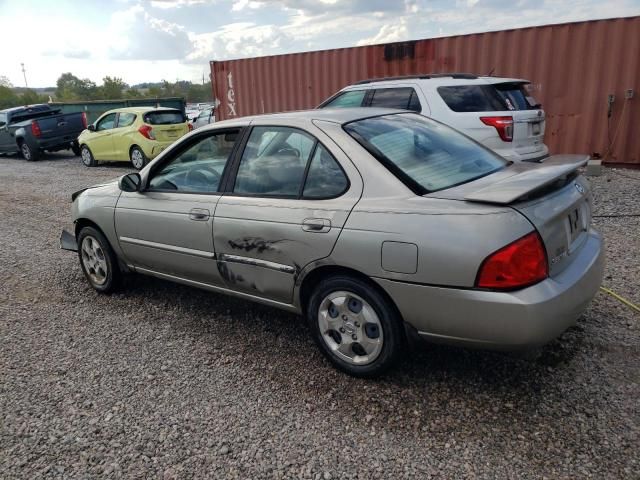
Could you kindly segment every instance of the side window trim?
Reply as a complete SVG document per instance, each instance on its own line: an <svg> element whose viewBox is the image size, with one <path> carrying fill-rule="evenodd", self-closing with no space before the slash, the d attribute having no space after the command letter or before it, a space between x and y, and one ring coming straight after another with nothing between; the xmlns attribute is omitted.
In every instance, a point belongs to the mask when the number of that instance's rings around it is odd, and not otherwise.
<svg viewBox="0 0 640 480"><path fill-rule="evenodd" d="M243 140L247 127L241 126L239 127L228 127L212 131L210 130L194 136L180 148L173 151L159 162L153 165L147 177L141 192L161 192L178 194L205 195L221 195L225 192L224 188L229 176L231 166L237 154L239 143ZM167 164L173 161L180 155L187 151L191 147L209 137L234 131L238 131L238 136L231 153L224 167L218 190L214 192L180 191L156 189L150 189L149 185L156 172Z"/></svg>

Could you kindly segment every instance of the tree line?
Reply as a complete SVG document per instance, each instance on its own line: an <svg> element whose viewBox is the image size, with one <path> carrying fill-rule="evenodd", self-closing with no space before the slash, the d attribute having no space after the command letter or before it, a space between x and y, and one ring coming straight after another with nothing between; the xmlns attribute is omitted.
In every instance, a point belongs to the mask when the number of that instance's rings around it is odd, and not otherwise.
<svg viewBox="0 0 640 480"><path fill-rule="evenodd" d="M62 74L57 80L55 90L49 94L41 94L32 89L24 88L15 88L6 77L0 76L0 109L23 105L48 102L50 98L57 102L130 99L141 98L176 97L183 97L188 102L192 103L213 101L211 82L196 84L189 81L177 81L173 83L165 80L157 83L147 83L131 86L124 82L121 78L108 76L104 77L101 86L86 78L82 79L69 72Z"/></svg>

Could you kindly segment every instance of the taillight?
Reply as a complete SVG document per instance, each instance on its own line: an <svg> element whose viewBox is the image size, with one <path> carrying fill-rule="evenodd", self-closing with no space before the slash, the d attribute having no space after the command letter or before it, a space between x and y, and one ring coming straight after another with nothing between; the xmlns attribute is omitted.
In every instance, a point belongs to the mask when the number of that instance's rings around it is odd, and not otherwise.
<svg viewBox="0 0 640 480"><path fill-rule="evenodd" d="M82 120L83 128L86 129L88 125L87 121L87 117L85 112L82 112L81 116Z"/></svg>
<svg viewBox="0 0 640 480"><path fill-rule="evenodd" d="M38 122L34 120L34 121L31 122L31 131L33 136L36 137L40 137L42 133L40 128Z"/></svg>
<svg viewBox="0 0 640 480"><path fill-rule="evenodd" d="M480 120L485 124L494 127L497 131L501 139L506 142L511 142L513 139L513 120L512 116L493 116L489 117L480 117Z"/></svg>
<svg viewBox="0 0 640 480"><path fill-rule="evenodd" d="M138 130L138 132L144 136L146 138L151 140L155 140L155 136L153 134L152 127L146 124L143 124Z"/></svg>
<svg viewBox="0 0 640 480"><path fill-rule="evenodd" d="M548 265L546 253L541 239L537 232L532 232L495 252L485 259L479 269L476 282L476 287L503 290L512 290L525 287L536 283L548 277Z"/></svg>
<svg viewBox="0 0 640 480"><path fill-rule="evenodd" d="M194 128L193 124L189 122L188 123L188 130L189 132L193 130Z"/></svg>

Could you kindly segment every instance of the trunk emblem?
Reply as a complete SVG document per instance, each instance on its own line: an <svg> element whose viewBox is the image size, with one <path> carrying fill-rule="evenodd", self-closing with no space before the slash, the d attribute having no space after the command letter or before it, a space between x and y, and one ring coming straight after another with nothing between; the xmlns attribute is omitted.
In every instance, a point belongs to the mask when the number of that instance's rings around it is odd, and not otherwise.
<svg viewBox="0 0 640 480"><path fill-rule="evenodd" d="M581 184L577 183L575 183L575 187L580 194L583 194L584 192L584 188Z"/></svg>

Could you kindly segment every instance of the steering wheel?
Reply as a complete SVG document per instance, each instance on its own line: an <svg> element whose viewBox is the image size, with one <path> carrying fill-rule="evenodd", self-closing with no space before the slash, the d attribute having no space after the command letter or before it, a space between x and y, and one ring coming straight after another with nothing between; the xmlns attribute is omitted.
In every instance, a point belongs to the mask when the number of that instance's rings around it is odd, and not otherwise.
<svg viewBox="0 0 640 480"><path fill-rule="evenodd" d="M217 171L203 167L187 171L185 178L185 182L188 187L203 188L201 187L210 188L216 188L219 184L221 177Z"/></svg>

